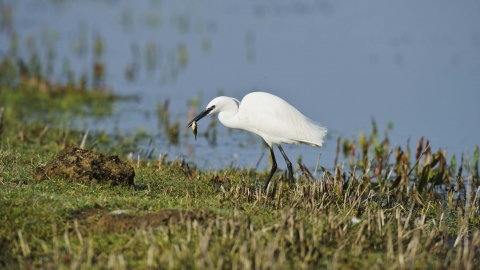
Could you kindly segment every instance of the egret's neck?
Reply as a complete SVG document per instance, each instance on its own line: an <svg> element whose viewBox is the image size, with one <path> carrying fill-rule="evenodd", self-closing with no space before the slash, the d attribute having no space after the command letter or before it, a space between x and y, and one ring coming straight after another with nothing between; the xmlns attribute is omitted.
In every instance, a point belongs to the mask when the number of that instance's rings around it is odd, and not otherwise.
<svg viewBox="0 0 480 270"><path fill-rule="evenodd" d="M221 111L218 115L218 117L221 123L226 126L230 128L240 128L239 123L239 119L237 114L238 110L238 108L235 103L235 107L231 106L227 110Z"/></svg>

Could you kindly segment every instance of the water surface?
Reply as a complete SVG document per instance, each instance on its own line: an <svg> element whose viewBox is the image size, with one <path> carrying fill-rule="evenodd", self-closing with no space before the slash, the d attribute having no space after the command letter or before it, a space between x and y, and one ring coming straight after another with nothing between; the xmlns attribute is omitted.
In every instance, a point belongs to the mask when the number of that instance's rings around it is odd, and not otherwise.
<svg viewBox="0 0 480 270"><path fill-rule="evenodd" d="M126 133L141 129L151 133L158 151L169 151L170 156L184 156L195 160L199 166L217 168L234 163L240 166L255 166L261 155L265 154L258 168L268 167L267 150L260 139L243 131L230 131L222 126L218 128L217 144L213 147L202 136L195 141L192 136L181 136L179 145L169 144L163 129L158 123L157 106L169 98L171 117L179 116L182 124L187 122L189 103L193 98L200 98L201 108L220 92L239 99L251 91L266 91L282 97L306 115L329 129L329 135L323 148L317 149L306 146L289 146L283 147L293 162L300 154L309 168L315 166L320 151L322 166L333 167L337 137L356 139L360 130L370 131L372 116L377 121L381 135L391 120L395 127L388 133L390 144L405 147L408 138L413 149L422 135L431 141L433 150L446 147L449 156L468 151L472 154L474 146L479 144L480 124L480 1L404 1L398 2L370 1L366 2L348 1L99 1L61 1L27 0L0 2L5 6L12 7L12 29L19 36L21 57L27 59L31 53L25 41L32 36L36 41L35 46L41 52L50 45L55 48L55 67L52 79L63 80L62 67L67 61L76 74L90 73L93 57L93 39L100 36L105 46L105 52L101 57L107 68L105 84L119 94L138 95L139 101L118 104L116 117L88 123L88 128L113 130L117 128ZM1 31L0 50L8 51L11 31ZM199 133L206 130L209 119L199 123ZM286 167L276 149L280 168ZM193 156L189 157L188 145L193 148Z"/></svg>

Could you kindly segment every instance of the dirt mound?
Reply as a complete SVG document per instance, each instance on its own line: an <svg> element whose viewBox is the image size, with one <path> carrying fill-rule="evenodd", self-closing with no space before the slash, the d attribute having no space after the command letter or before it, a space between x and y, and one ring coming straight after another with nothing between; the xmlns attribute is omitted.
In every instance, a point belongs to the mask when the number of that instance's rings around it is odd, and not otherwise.
<svg viewBox="0 0 480 270"><path fill-rule="evenodd" d="M170 222L175 222L179 224L183 224L188 220L196 220L199 222L203 222L213 217L202 210L162 210L157 212L140 215L119 214L117 215L105 215L91 228L95 231L99 231L108 233L117 232L123 232L134 229L144 227L157 227L168 224Z"/></svg>
<svg viewBox="0 0 480 270"><path fill-rule="evenodd" d="M67 177L70 181L89 182L108 183L114 185L133 185L135 172L132 166L127 163L120 160L118 156L110 156L89 150L84 150L77 148L72 148L70 151L50 161L46 166L38 167L35 171L34 175L37 180L42 180L59 177Z"/></svg>

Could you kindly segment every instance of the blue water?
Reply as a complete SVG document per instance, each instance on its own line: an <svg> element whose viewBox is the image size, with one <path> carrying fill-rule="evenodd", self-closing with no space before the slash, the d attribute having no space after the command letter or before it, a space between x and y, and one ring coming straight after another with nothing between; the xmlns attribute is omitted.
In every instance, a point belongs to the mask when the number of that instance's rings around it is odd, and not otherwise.
<svg viewBox="0 0 480 270"><path fill-rule="evenodd" d="M382 139L388 122L393 122L394 128L388 135L391 145L405 147L409 137L412 150L422 135L431 141L433 150L446 149L449 156L473 151L480 141L480 1L401 1L395 2L375 1L181 1L3 1L3 6L11 7L13 16L11 27L20 39L20 57L28 59L30 53L25 41L32 36L40 53L50 45L56 48L54 79L62 80L61 64L67 60L76 74L90 71L93 57L92 43L95 36L101 36L105 44L105 53L102 57L107 69L105 84L119 94L138 95L140 101L118 104L116 117L88 123L88 129L118 128L126 133L141 129L152 134L157 151L169 151L170 157L183 156L205 168L218 168L234 163L241 167L255 166L261 155L265 154L259 165L260 170L268 167L268 152L260 139L243 131L229 131L222 126L218 128L217 144L213 148L202 136L195 141L192 135L185 137L182 131L180 145L170 145L157 120L157 104L170 99L170 112L186 124L190 100L199 96L202 108L221 91L226 95L240 99L250 91L266 91L282 97L306 115L330 129L323 149L304 146L284 146L285 151L293 162L300 154L307 166L314 167L321 152L321 166L333 167L337 137L356 139L360 130L371 131L371 117L376 119ZM10 31L3 29L0 34L0 51L9 51ZM147 52L149 43L157 57L149 71ZM135 81L127 80L126 73L127 67L135 67ZM178 53L183 50L188 52L187 61L179 61ZM199 123L199 133L206 130L209 119ZM286 167L276 151L280 169ZM193 155L187 154L189 145L193 150Z"/></svg>

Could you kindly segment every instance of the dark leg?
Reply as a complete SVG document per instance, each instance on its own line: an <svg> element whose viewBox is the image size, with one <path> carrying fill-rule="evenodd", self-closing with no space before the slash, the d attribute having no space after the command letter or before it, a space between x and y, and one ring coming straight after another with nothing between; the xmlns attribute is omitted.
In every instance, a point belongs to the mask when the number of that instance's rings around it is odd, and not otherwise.
<svg viewBox="0 0 480 270"><path fill-rule="evenodd" d="M292 166L291 162L290 162L282 148L281 145L278 145L278 147L284 158L286 162L288 170L288 174L291 182L293 186L294 182Z"/></svg>
<svg viewBox="0 0 480 270"><path fill-rule="evenodd" d="M264 191L266 191L270 182L271 179L277 168L277 164L275 158L273 150L273 148L270 148L270 153L272 160L272 165L270 173L266 183L264 187Z"/></svg>

